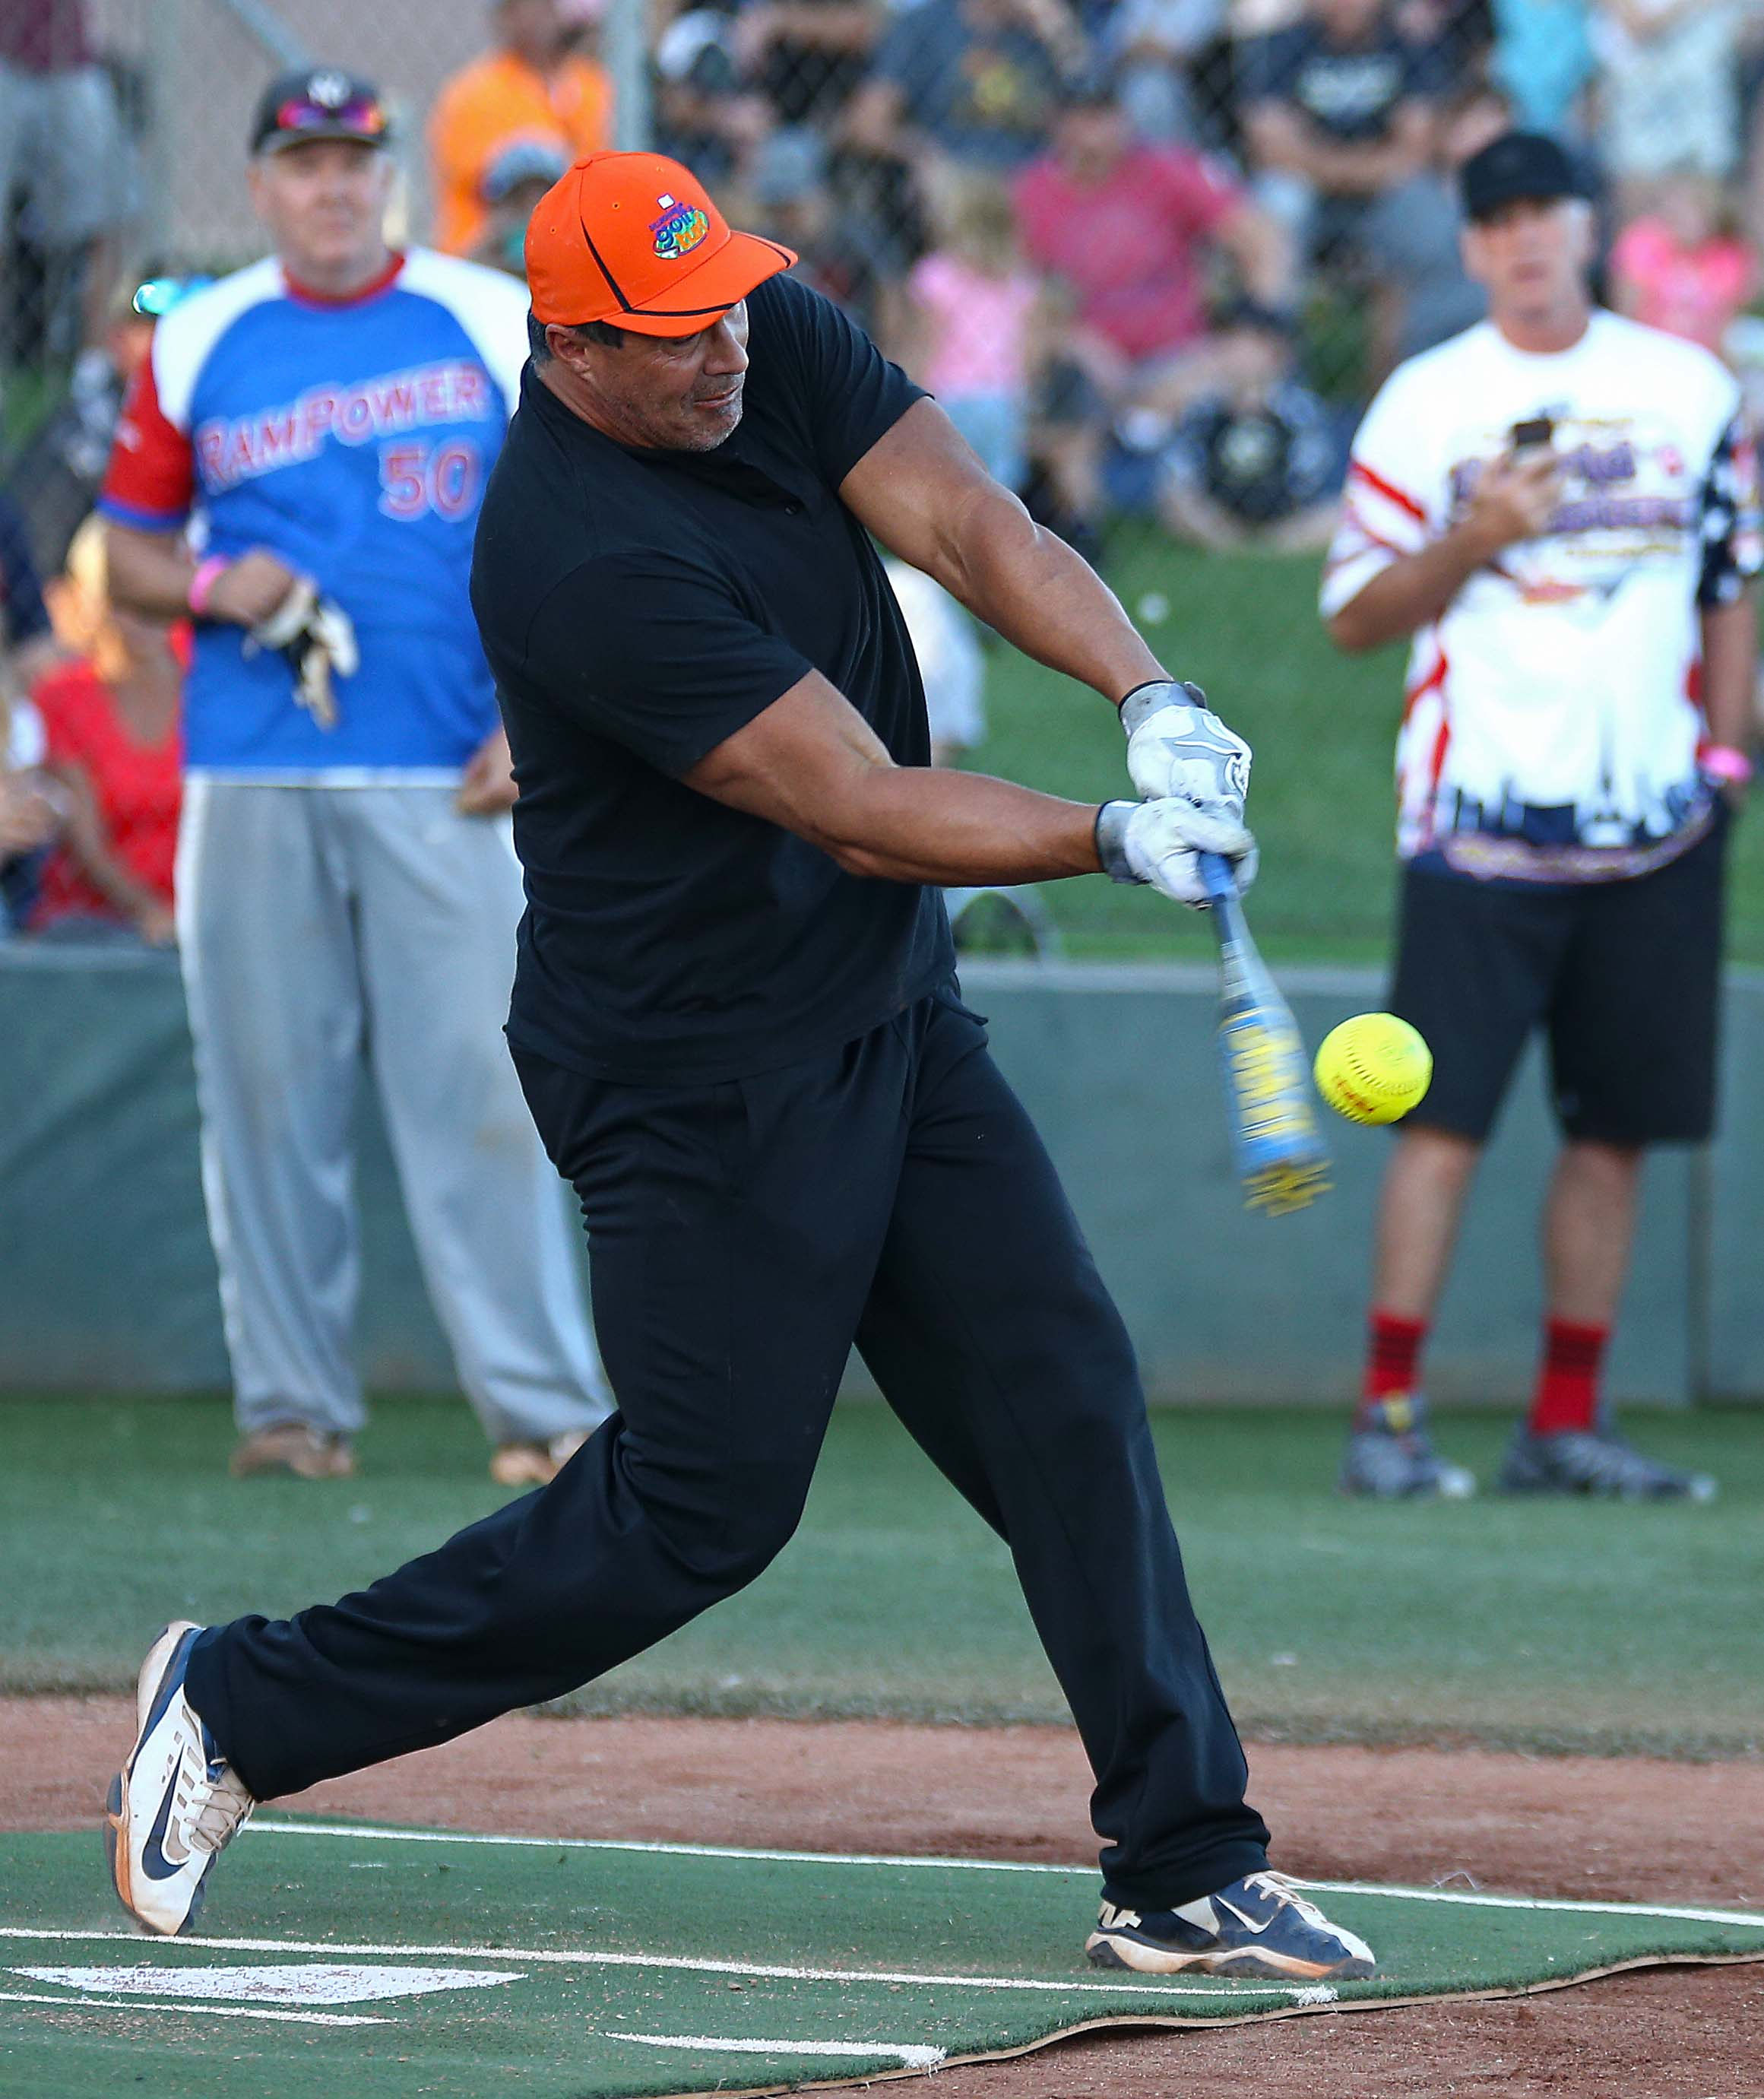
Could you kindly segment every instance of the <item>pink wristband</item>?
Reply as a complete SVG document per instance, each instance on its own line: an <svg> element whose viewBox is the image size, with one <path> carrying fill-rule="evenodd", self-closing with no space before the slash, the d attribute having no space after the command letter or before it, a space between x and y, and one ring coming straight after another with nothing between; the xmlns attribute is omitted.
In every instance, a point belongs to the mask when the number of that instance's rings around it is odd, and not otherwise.
<svg viewBox="0 0 1764 2099"><path fill-rule="evenodd" d="M1725 784L1745 785L1752 780L1754 772L1753 762L1745 753L1732 746L1713 744L1705 746L1699 755L1700 768L1707 776Z"/></svg>
<svg viewBox="0 0 1764 2099"><path fill-rule="evenodd" d="M187 596L187 602L191 614L200 618L205 614L209 600L216 582L231 564L226 557L211 555L200 561L192 576Z"/></svg>

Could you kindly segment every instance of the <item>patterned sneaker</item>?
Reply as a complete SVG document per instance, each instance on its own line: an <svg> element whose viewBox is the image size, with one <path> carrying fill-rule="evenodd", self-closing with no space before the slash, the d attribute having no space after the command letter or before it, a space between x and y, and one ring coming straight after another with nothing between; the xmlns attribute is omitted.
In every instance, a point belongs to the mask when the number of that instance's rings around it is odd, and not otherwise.
<svg viewBox="0 0 1764 2099"><path fill-rule="evenodd" d="M564 1432L548 1441L512 1441L498 1446L493 1454L489 1468L490 1478L499 1485L533 1487L548 1485L588 1439L592 1431L584 1429Z"/></svg>
<svg viewBox="0 0 1764 2099"><path fill-rule="evenodd" d="M1169 1911L1140 1912L1103 1903L1098 1929L1087 1941L1086 1951L1093 1965L1156 1974L1194 1970L1224 1976L1310 1980L1364 1978L1375 1973L1375 1958L1364 1940L1331 1923L1281 1874L1265 1871L1236 1881L1216 1894Z"/></svg>
<svg viewBox="0 0 1764 2099"><path fill-rule="evenodd" d="M1624 1439L1611 1420L1602 1415L1592 1430L1534 1435L1522 1424L1507 1449L1498 1482L1502 1494L1576 1495L1633 1501L1678 1500L1705 1504L1715 1498L1718 1487L1711 1476L1677 1471L1639 1453Z"/></svg>
<svg viewBox="0 0 1764 2099"><path fill-rule="evenodd" d="M304 1423L290 1422L275 1424L244 1437L231 1454L228 1470L235 1478L280 1474L310 1480L352 1477L355 1469L351 1445L346 1437L319 1431Z"/></svg>
<svg viewBox="0 0 1764 2099"><path fill-rule="evenodd" d="M1427 1404L1420 1394L1392 1394L1370 1407L1349 1432L1339 1475L1339 1490L1348 1495L1378 1499L1432 1498L1466 1499L1476 1492L1475 1476L1465 1469L1442 1460L1435 1451L1427 1427Z"/></svg>
<svg viewBox="0 0 1764 2099"><path fill-rule="evenodd" d="M220 1754L212 1736L183 1694L191 1647L202 1628L187 1621L169 1625L150 1650L138 1678L139 1734L134 1749L109 1791L105 1837L113 1883L124 1908L150 1933L173 1936L189 1930L202 1903L205 1879L216 1857L247 1819L255 1802Z"/></svg>

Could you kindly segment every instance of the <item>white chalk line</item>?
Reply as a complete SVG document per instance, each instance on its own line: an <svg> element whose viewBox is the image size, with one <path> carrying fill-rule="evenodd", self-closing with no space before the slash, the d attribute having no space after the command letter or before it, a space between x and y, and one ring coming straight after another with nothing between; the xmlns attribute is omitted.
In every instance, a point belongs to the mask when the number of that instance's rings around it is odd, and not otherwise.
<svg viewBox="0 0 1764 2099"><path fill-rule="evenodd" d="M712 2036L662 2035L603 2031L601 2039L651 2047L702 2052L746 2053L828 2059L855 2059L893 2058L907 2068L932 2069L947 2059L946 2049L926 2044L804 2042L793 2040L739 2039Z"/></svg>
<svg viewBox="0 0 1764 2099"><path fill-rule="evenodd" d="M163 1940L163 1951L284 1952L351 1957L423 1957L521 1961L537 1965L661 1969L771 1980L892 1984L921 1988L1057 1995L1093 1994L1137 2000L1203 1996L1216 2001L1260 1996L1313 2002L1315 1987L1219 1977L1203 1985L1160 1982L1141 1978L1120 1982L815 1967L637 1952L409 1944L370 1944L203 1936ZM124 1929L79 1930L0 1925L0 1938L45 1943L125 1943L141 1947L141 1934Z"/></svg>
<svg viewBox="0 0 1764 2099"><path fill-rule="evenodd" d="M246 1834L317 1837L416 1843L621 1852L824 1866L925 1868L975 1872L1062 1875L1097 1880L1095 1866L973 1859L925 1855L824 1853L635 1840L561 1838L429 1831L345 1823L301 1823L254 1820L245 1825ZM1709 1908L1507 1896L1460 1890L1294 1878L1293 1886L1306 1890L1476 1907L1597 1914L1733 1925L1764 1930L1764 1914Z"/></svg>
<svg viewBox="0 0 1764 2099"><path fill-rule="evenodd" d="M988 1861L916 1855L823 1854L783 1850L635 1840L564 1838L424 1831L394 1827L348 1824L281 1822L254 1818L244 1825L241 1834L310 1836L426 1844L451 1844L673 1855L757 1862L876 1867L928 1868L1098 1878L1096 1867L1007 1861Z"/></svg>
<svg viewBox="0 0 1764 2099"><path fill-rule="evenodd" d="M119 1966L68 1967L21 1965L10 1972L27 1982L73 1991L90 1996L146 1997L310 2009L484 1989L525 1979L517 1971L359 1965L314 1961L293 1965L174 1966L147 1960Z"/></svg>
<svg viewBox="0 0 1764 2099"><path fill-rule="evenodd" d="M0 2002L51 2005L64 2010L168 2012L349 2027L393 2022L372 2015L323 2013L223 2005L194 2001L150 2000L139 1997L112 1998L0 1990Z"/></svg>
<svg viewBox="0 0 1764 2099"><path fill-rule="evenodd" d="M1764 1930L1764 1914L1691 1907L1645 1905L1568 1899L1533 1899L1451 1890L1421 1889L1352 1881L1306 1881L1293 1884L1313 1891L1385 1897L1400 1900L1423 1901L1471 1907L1600 1915L1730 1925Z"/></svg>

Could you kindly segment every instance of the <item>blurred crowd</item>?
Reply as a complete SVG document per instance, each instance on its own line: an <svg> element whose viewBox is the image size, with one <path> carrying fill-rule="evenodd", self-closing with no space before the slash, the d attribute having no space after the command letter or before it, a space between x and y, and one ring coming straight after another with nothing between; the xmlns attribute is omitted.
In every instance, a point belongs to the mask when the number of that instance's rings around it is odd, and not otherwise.
<svg viewBox="0 0 1764 2099"><path fill-rule="evenodd" d="M736 220L795 248L802 275L844 304L938 397L992 470L1084 551L1124 512L1206 548L1323 545L1358 409L1394 363L1475 322L1482 299L1459 262L1454 169L1510 124L1555 133L1580 156L1604 228L1602 293L1612 306L1728 356L1764 400L1764 319L1755 315L1764 224L1764 10L1753 0L652 0L649 90L652 143L693 166ZM0 623L11 666L0 701L0 922L37 931L169 938L169 837L175 832L176 633L143 634L108 609L94 554L45 591L100 473L118 398L155 314L189 280L125 279L122 258L152 254L139 224L139 95L94 46L82 0L0 0L0 157L8 223L0 249L0 376L14 403L46 366L72 372L73 387L10 476L30 514L0 503ZM421 170L433 244L517 275L531 206L573 158L614 141L602 0L495 0L482 54L447 81L404 152ZM939 741L952 754L984 733L965 636L925 638L960 659Z"/></svg>
<svg viewBox="0 0 1764 2099"><path fill-rule="evenodd" d="M1175 535L1208 546L1313 546L1323 539L1356 412L1394 363L1475 322L1483 306L1458 257L1456 168L1512 123L1559 135L1581 155L1610 241L1605 296L1625 311L1722 349L1757 288L1757 242L1764 227L1764 10L1738 0L933 0L897 8L872 0L747 0L710 6L680 0L655 42L657 127L662 145L699 167L748 222L799 249L804 271L845 303L944 401L984 458L1083 547L1119 509L1151 509Z"/></svg>

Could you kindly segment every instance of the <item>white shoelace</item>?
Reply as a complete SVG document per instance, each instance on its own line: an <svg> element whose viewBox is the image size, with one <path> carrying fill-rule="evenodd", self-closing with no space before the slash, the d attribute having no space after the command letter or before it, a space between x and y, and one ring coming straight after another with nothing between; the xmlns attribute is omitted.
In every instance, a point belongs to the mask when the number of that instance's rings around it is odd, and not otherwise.
<svg viewBox="0 0 1764 2099"><path fill-rule="evenodd" d="M212 1855L222 1850L249 1816L256 1802L237 1776L222 1762L215 1776L212 1767L194 1788L183 1821L185 1845L191 1850Z"/></svg>
<svg viewBox="0 0 1764 2099"><path fill-rule="evenodd" d="M1284 1906L1294 1908L1306 1921L1326 1930L1335 1930L1316 1905L1298 1893L1287 1877L1270 1870L1245 1877L1245 1886L1265 1894Z"/></svg>

